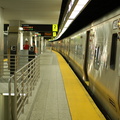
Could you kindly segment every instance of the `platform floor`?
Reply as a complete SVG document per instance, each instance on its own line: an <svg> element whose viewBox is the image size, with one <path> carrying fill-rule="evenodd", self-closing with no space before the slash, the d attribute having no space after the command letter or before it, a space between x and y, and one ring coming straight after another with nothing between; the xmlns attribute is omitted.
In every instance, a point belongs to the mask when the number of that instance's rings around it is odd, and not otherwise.
<svg viewBox="0 0 120 120"><path fill-rule="evenodd" d="M71 116L69 110L68 103L66 97L65 89L64 88L63 81L61 73L58 62L57 58L55 54L56 53L50 52L49 51L41 55L40 61L41 65L40 67L41 73L40 72L41 81L40 86L39 88L37 97L35 101L31 116L30 115L30 120L71 120Z"/></svg>
<svg viewBox="0 0 120 120"><path fill-rule="evenodd" d="M60 54L56 53L57 52L46 51L45 53L41 54L41 60L40 58L41 67L40 65L41 73L40 71L41 82L38 90L37 95L29 120L105 120L104 116L101 113L94 103L93 101L77 78L74 73L70 68L69 66Z"/></svg>

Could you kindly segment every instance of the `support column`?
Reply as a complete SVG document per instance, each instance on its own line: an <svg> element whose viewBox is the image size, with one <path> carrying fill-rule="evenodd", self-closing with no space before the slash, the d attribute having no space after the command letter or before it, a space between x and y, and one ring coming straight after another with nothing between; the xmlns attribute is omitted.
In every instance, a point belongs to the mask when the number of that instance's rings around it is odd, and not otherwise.
<svg viewBox="0 0 120 120"><path fill-rule="evenodd" d="M39 51L39 46L38 39L38 35L35 34L34 37L33 42L34 40L35 46L35 53L38 54L39 54L38 49Z"/></svg>
<svg viewBox="0 0 120 120"><path fill-rule="evenodd" d="M44 51L44 37L41 37L41 53L45 52Z"/></svg>
<svg viewBox="0 0 120 120"><path fill-rule="evenodd" d="M41 52L40 47L40 36L38 36L37 39L37 44L38 54L42 53Z"/></svg>
<svg viewBox="0 0 120 120"><path fill-rule="evenodd" d="M21 25L21 21L17 20L11 20L9 24L8 37L8 61L10 69L10 73L11 75L14 74L14 70L15 72L17 68L17 64L16 61L17 61L16 58L18 57L16 57L18 54L20 50L20 33L19 29Z"/></svg>
<svg viewBox="0 0 120 120"><path fill-rule="evenodd" d="M21 25L21 21L17 20L11 20L9 24L8 37L8 54L10 54L10 52L11 48L10 50L11 46L16 46L17 48L17 53L20 49L20 41L19 36L20 32L19 34L19 28Z"/></svg>
<svg viewBox="0 0 120 120"><path fill-rule="evenodd" d="M0 78L2 75L3 69L2 65L3 67L2 63L3 65L3 61L4 57L3 58L4 54L4 30L3 26L4 28L3 24L4 25L3 12L3 8L0 7L0 67L1 65L0 70Z"/></svg>

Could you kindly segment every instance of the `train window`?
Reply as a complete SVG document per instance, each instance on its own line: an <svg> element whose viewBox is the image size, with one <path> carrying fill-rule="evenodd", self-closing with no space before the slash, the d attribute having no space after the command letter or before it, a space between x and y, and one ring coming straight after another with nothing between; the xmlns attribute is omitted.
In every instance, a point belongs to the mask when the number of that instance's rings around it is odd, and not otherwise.
<svg viewBox="0 0 120 120"><path fill-rule="evenodd" d="M98 71L100 64L100 46L96 46L95 49L94 61L94 65L95 69L97 69Z"/></svg>
<svg viewBox="0 0 120 120"><path fill-rule="evenodd" d="M114 35L113 33L112 40L111 51L110 64L110 68L114 70L115 70L115 68L116 56L117 44L117 40L118 36L116 32Z"/></svg>

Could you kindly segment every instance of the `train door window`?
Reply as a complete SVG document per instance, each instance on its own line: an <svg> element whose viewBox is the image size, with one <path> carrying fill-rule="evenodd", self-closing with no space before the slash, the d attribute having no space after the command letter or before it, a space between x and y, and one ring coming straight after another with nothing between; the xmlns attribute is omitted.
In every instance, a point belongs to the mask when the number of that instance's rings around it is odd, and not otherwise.
<svg viewBox="0 0 120 120"><path fill-rule="evenodd" d="M113 70L115 70L115 67L116 57L117 43L117 33L115 33L114 35L113 33L112 40L111 51L110 64L110 68Z"/></svg>
<svg viewBox="0 0 120 120"><path fill-rule="evenodd" d="M96 46L95 48L94 61L94 65L95 69L97 69L98 71L100 64L100 46Z"/></svg>

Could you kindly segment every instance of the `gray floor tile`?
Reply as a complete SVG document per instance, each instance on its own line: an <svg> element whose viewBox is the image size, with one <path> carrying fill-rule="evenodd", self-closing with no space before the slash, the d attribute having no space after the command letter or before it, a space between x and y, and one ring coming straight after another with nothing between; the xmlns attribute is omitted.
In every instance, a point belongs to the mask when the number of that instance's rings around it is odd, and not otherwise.
<svg viewBox="0 0 120 120"><path fill-rule="evenodd" d="M69 109L61 109L63 110L59 110L59 120L71 120L70 113L68 110Z"/></svg>
<svg viewBox="0 0 120 120"><path fill-rule="evenodd" d="M44 120L44 115L42 111L33 111L31 115L30 120Z"/></svg>
<svg viewBox="0 0 120 120"><path fill-rule="evenodd" d="M58 116L58 110L54 109L46 109L44 117L44 120L58 120L59 119Z"/></svg>
<svg viewBox="0 0 120 120"><path fill-rule="evenodd" d="M57 59L55 54L51 52L49 52L41 55L40 62L41 64L40 69L41 81L40 88L39 88L35 103L34 104L33 110L30 117L30 120L71 120L71 118L67 101L66 96L66 95L63 82L62 77L58 63Z"/></svg>

